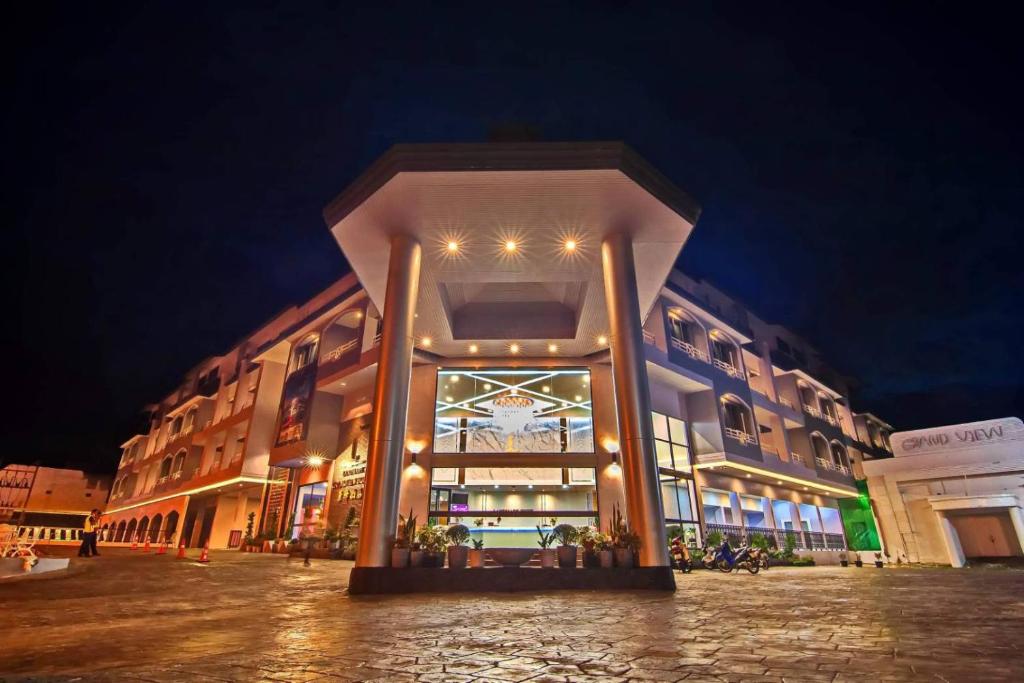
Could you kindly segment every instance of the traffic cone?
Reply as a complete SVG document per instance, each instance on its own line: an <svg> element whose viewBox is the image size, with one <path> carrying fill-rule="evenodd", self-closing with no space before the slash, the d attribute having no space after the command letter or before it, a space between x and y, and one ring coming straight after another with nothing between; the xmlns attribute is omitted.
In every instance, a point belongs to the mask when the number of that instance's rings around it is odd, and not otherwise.
<svg viewBox="0 0 1024 683"><path fill-rule="evenodd" d="M183 540L179 546L177 555L175 559L186 559L186 553L185 555L186 548Z"/></svg>
<svg viewBox="0 0 1024 683"><path fill-rule="evenodd" d="M204 547L198 560L199 563L207 563L210 561L208 555L209 547L207 543Z"/></svg>
<svg viewBox="0 0 1024 683"><path fill-rule="evenodd" d="M166 553L167 547L167 543L165 542L161 542L163 543L160 543L156 554L159 555L165 555Z"/></svg>
<svg viewBox="0 0 1024 683"><path fill-rule="evenodd" d="M149 538L147 537L145 541L145 542L143 550L144 553L148 553L151 551Z"/></svg>
<svg viewBox="0 0 1024 683"><path fill-rule="evenodd" d="M137 539L133 539L132 544L130 550L133 551L137 551L138 549L138 544Z"/></svg>

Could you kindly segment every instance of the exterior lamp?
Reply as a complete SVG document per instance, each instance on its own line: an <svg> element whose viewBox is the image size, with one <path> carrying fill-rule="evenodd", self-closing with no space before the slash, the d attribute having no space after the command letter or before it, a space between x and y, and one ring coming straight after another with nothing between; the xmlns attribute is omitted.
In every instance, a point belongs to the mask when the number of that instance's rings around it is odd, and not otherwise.
<svg viewBox="0 0 1024 683"><path fill-rule="evenodd" d="M423 449L425 445L422 441L411 441L407 443L406 449L411 453L411 465L416 466L417 464L417 456Z"/></svg>

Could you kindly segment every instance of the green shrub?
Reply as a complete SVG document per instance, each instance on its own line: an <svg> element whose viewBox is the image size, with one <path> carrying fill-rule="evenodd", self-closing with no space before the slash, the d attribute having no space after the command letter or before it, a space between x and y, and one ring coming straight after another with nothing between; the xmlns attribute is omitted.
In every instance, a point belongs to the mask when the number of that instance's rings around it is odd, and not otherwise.
<svg viewBox="0 0 1024 683"><path fill-rule="evenodd" d="M446 536L451 545L456 546L464 546L470 537L470 531L465 525L457 524L448 528L446 532Z"/></svg>
<svg viewBox="0 0 1024 683"><path fill-rule="evenodd" d="M562 546L567 546L574 545L578 537L578 530L570 524L559 524L552 530L552 535L557 542Z"/></svg>
<svg viewBox="0 0 1024 683"><path fill-rule="evenodd" d="M721 532L717 530L713 530L707 534L707 542L709 546L714 547L720 546L723 540L723 536Z"/></svg>

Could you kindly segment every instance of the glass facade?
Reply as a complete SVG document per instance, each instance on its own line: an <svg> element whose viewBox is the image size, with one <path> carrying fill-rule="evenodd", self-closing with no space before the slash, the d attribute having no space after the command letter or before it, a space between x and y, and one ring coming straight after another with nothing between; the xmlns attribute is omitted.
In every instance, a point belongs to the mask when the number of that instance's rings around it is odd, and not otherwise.
<svg viewBox="0 0 1024 683"><path fill-rule="evenodd" d="M439 370L437 378L435 430L433 449L435 453L593 453L594 449L590 372L587 368L531 369L461 369Z"/></svg>
<svg viewBox="0 0 1024 683"><path fill-rule="evenodd" d="M699 526L696 508L696 500L686 423L680 419L652 411L652 424L655 440L655 448L658 465L663 508L666 524L670 527L681 527L687 542L697 543L699 536Z"/></svg>

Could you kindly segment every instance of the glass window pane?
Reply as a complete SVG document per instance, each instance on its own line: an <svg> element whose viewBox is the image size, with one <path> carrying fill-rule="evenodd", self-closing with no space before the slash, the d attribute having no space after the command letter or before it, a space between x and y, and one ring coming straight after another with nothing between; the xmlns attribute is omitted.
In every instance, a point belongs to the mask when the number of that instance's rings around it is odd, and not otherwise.
<svg viewBox="0 0 1024 683"><path fill-rule="evenodd" d="M676 444L687 445L688 443L686 432L685 423L677 418L669 417L668 420L669 428L672 442Z"/></svg>
<svg viewBox="0 0 1024 683"><path fill-rule="evenodd" d="M686 471L690 470L689 454L688 449L684 446L673 445L672 448L674 461L676 470Z"/></svg>
<svg viewBox="0 0 1024 683"><path fill-rule="evenodd" d="M682 518L678 496L676 482L672 480L662 482L661 487L663 505L665 518L672 520L677 520Z"/></svg>
<svg viewBox="0 0 1024 683"><path fill-rule="evenodd" d="M658 466L671 469L673 466L671 450L671 447L669 443L665 441L656 440L655 443Z"/></svg>
<svg viewBox="0 0 1024 683"><path fill-rule="evenodd" d="M666 417L656 412L652 412L652 422L655 439L669 440L669 433L667 428Z"/></svg>

